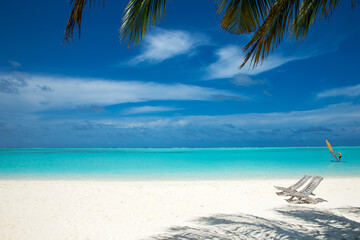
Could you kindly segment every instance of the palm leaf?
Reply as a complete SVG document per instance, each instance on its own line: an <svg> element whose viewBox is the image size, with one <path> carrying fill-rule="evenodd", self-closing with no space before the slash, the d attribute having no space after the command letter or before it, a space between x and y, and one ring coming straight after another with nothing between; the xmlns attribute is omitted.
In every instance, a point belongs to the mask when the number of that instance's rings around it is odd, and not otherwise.
<svg viewBox="0 0 360 240"><path fill-rule="evenodd" d="M301 5L299 13L297 19L293 21L290 27L290 33L296 36L296 40L307 38L306 37L309 29L312 24L317 20L321 20L322 17L329 18L339 4L340 0L304 0Z"/></svg>
<svg viewBox="0 0 360 240"><path fill-rule="evenodd" d="M164 18L165 11L167 0L130 0L126 8L125 7L125 12L120 30L120 40L128 42L128 46L139 44L145 36L146 30L158 23L161 18Z"/></svg>
<svg viewBox="0 0 360 240"><path fill-rule="evenodd" d="M262 24L257 30L250 41L245 47L246 56L244 57L244 61L240 67L241 68L250 60L253 67L255 67L260 63L267 58L271 51L280 44L285 33L290 32L290 34L295 35L295 41L306 37L310 27L316 20L320 20L322 17L329 18L339 4L340 0L278 0L273 5L268 15ZM351 3L353 8L360 0L352 0Z"/></svg>
<svg viewBox="0 0 360 240"><path fill-rule="evenodd" d="M276 1L276 0L219 0L217 2L217 14L220 15L225 11L224 15L221 22L221 26L224 30L234 34L240 34L249 33L257 29L265 19L271 7Z"/></svg>
<svg viewBox="0 0 360 240"><path fill-rule="evenodd" d="M66 42L72 40L73 38L73 32L76 27L77 27L79 35L79 39L80 37L81 27L81 23L83 10L87 3L87 0L71 0L69 5L72 5L72 11L68 20L67 25L65 31L64 41ZM94 4L96 0L89 0L89 3L90 9L93 2ZM104 4L105 0L103 0Z"/></svg>
<svg viewBox="0 0 360 240"><path fill-rule="evenodd" d="M300 0L278 0L272 7L267 17L260 27L257 29L249 43L245 46L244 51L248 51L240 68L244 66L250 58L254 68L260 61L262 61L267 58L267 57L272 50L280 44L283 36L286 32L293 18L297 19L298 10L300 5Z"/></svg>
<svg viewBox="0 0 360 240"><path fill-rule="evenodd" d="M312 24L317 20L321 20L324 16L327 20L333 13L338 6L341 0L304 0L300 9L299 18L291 24L290 32L296 36L296 40L307 38L306 37L309 29ZM351 2L353 7L360 2L360 0L352 0ZM319 18L320 11L321 14Z"/></svg>

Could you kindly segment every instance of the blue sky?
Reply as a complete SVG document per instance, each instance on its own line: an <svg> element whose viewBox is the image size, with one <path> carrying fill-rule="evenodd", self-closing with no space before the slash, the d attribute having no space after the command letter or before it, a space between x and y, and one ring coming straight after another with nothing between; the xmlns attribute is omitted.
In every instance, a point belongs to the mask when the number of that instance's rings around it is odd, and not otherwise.
<svg viewBox="0 0 360 240"><path fill-rule="evenodd" d="M66 45L62 44L64 29L71 9L67 1L48 1L42 0L26 1L0 1L0 26L2 30L0 42L0 147L226 147L281 146L324 146L327 137L333 145L360 145L360 79L359 75L360 35L360 8L351 9L349 1L343 1L329 21L322 20L312 27L306 40L301 42L295 42L289 37L285 37L283 42L262 65L254 69L248 68L238 69L243 57L242 48L249 39L249 35L240 36L227 33L219 28L220 17L216 16L216 8L213 1L171 1L166 11L165 20L148 32L141 46L130 49L119 42L119 28L126 1L106 1L104 9L101 5L86 10L82 20L81 37Z"/></svg>

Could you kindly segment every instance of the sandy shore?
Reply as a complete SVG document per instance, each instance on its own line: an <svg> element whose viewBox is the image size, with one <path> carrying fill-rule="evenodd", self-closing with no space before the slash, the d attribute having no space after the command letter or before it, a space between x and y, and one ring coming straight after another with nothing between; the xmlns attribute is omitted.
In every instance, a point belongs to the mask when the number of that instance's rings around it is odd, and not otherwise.
<svg viewBox="0 0 360 240"><path fill-rule="evenodd" d="M0 180L0 239L100 239L118 240L147 239L297 239L305 238L326 239L354 239L360 236L360 178L326 178L315 191L317 196L328 201L314 205L300 205L288 204L283 198L276 195L274 185L289 186L295 179L244 180L230 181L159 181L141 182L78 180Z"/></svg>

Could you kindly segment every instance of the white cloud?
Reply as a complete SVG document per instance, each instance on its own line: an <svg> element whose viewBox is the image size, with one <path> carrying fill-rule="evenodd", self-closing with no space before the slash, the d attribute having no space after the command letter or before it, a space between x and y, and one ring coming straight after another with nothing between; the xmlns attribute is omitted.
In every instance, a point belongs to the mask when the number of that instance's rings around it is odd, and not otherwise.
<svg viewBox="0 0 360 240"><path fill-rule="evenodd" d="M190 126L194 129L204 130L226 126L231 126L237 129L244 129L248 131L268 130L277 129L294 129L314 127L328 127L330 126L337 127L358 125L360 117L360 105L349 103L345 103L326 106L323 108L305 111L278 112L266 113L252 113L225 115L208 116L204 115L167 117L156 117L152 116L146 117L136 117L107 120L109 119L98 120L97 124L107 124L117 128L155 128L159 129L166 127L181 128L185 126Z"/></svg>
<svg viewBox="0 0 360 240"><path fill-rule="evenodd" d="M332 105L324 108L305 111L279 112L269 113L253 113L211 116L177 116L171 117L137 116L108 117L107 119L101 116L88 120L78 116L72 118L68 116L46 119L48 118L33 119L28 117L23 119L15 118L9 119L7 114L2 114L0 118L0 129L3 135L11 137L17 146L29 146L24 139L34 138L35 146L39 145L38 139L45 139L44 144L49 143L53 145L64 143L63 139L67 139L66 146L73 146L73 144L84 144L84 139L88 140L89 136L93 136L95 140L91 146L98 146L102 144L114 146L135 146L139 147L150 146L167 146L171 147L178 146L259 146L280 145L284 146L295 145L307 145L323 143L325 138L343 140L353 143L359 142L360 124L360 105L348 103L344 104ZM79 131L89 134L79 142ZM61 139L61 142L54 142L54 139Z"/></svg>
<svg viewBox="0 0 360 240"><path fill-rule="evenodd" d="M272 95L272 94L265 90L264 89L263 93L268 96L271 97Z"/></svg>
<svg viewBox="0 0 360 240"><path fill-rule="evenodd" d="M244 56L242 49L237 46L230 45L223 48L219 49L216 53L218 60L208 66L207 71L206 79L231 78L239 74L252 75L256 75L260 73L268 71L278 67L290 61L301 59L307 57L283 57L279 55L272 55L261 64L260 64L255 68L249 67L249 62L241 69L238 67L242 64Z"/></svg>
<svg viewBox="0 0 360 240"><path fill-rule="evenodd" d="M136 64L142 62L148 62L157 63L176 56L186 54L190 54L193 49L208 42L207 38L203 35L197 34L191 34L187 32L183 31L175 30L169 30L157 29L156 31L149 35L145 37L143 47L143 53L137 56L130 61L131 64Z"/></svg>
<svg viewBox="0 0 360 240"><path fill-rule="evenodd" d="M20 62L9 60L8 60L8 61L11 66L15 68L23 66L19 63Z"/></svg>
<svg viewBox="0 0 360 240"><path fill-rule="evenodd" d="M113 123L118 128L140 128L159 129L164 128L175 127L173 128L183 127L189 123L185 120L178 120L166 118L162 119L157 119L146 121L138 121L130 120L130 122Z"/></svg>
<svg viewBox="0 0 360 240"><path fill-rule="evenodd" d="M239 86L247 86L256 85L259 83L257 82L250 77L246 75L242 74L239 74L234 77L231 82L236 85Z"/></svg>
<svg viewBox="0 0 360 240"><path fill-rule="evenodd" d="M358 85L346 87L332 89L321 92L317 94L317 97L320 98L331 97L342 96L351 97L355 97L360 95L360 84L358 84Z"/></svg>
<svg viewBox="0 0 360 240"><path fill-rule="evenodd" d="M173 111L180 110L180 109L172 107L162 106L140 106L142 107L137 107L129 108L124 110L124 114L128 115L135 114L147 113L164 112Z"/></svg>
<svg viewBox="0 0 360 240"><path fill-rule="evenodd" d="M242 97L228 91L191 85L187 85L178 83L174 84L166 84L151 82L129 81L118 81L99 79L76 78L21 74L0 74L0 101L2 102L1 109L17 111L21 109L30 111L43 110L57 108L74 108L80 106L104 106L129 102L143 102L155 100L215 100L214 96L223 95L231 97Z"/></svg>
<svg viewBox="0 0 360 240"><path fill-rule="evenodd" d="M245 86L258 85L265 84L266 82L266 80L260 79L256 79L256 80L249 76L244 74L237 74L239 75L235 75L233 79L231 81L234 85L241 86Z"/></svg>
<svg viewBox="0 0 360 240"><path fill-rule="evenodd" d="M323 108L305 111L278 112L268 113L252 113L231 115L219 116L200 116L202 117L193 116L194 122L200 122L204 124L215 125L231 124L235 126L248 129L281 128L303 127L316 125L319 126L333 124L349 124L360 119L360 105L356 105L349 103L345 103L341 104L337 104L328 106ZM190 121L189 117L187 120Z"/></svg>

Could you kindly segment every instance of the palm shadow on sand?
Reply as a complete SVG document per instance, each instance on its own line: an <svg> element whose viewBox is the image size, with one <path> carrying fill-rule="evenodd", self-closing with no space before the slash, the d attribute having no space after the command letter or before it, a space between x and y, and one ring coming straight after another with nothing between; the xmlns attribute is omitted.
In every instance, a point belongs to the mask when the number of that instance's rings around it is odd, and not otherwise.
<svg viewBox="0 0 360 240"><path fill-rule="evenodd" d="M360 221L360 208L354 207L335 209L330 210L332 211L321 210L296 206L290 206L286 208L276 209L275 211L282 216L283 221L258 217L253 215L244 214L234 215L228 215L222 214L199 218L195 221L197 224L193 226L181 226L169 228L167 233L151 237L152 240L185 240L206 239L223 240L238 239L360 239L360 223L347 218L335 212L345 213L352 216ZM295 223L290 223L292 219L300 220Z"/></svg>

